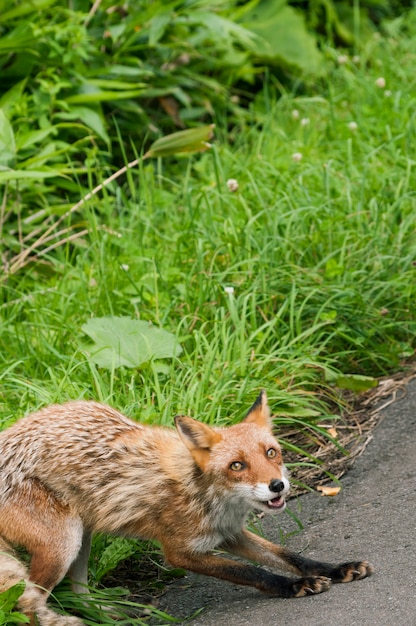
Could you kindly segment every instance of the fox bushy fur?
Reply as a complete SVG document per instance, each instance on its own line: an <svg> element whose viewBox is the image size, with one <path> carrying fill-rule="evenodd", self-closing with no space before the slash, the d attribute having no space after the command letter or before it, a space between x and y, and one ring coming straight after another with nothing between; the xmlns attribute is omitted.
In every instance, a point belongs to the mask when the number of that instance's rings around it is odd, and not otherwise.
<svg viewBox="0 0 416 626"><path fill-rule="evenodd" d="M358 561L336 565L312 561L247 531L243 526L250 509L275 512L284 510L289 484L279 445L272 433L272 425L266 395L262 392L242 422L227 428L214 428L185 416L175 417L176 429L143 425L129 419L111 407L94 402L80 401L50 406L19 421L0 434L0 591L23 578L29 581L18 608L44 626L74 626L82 623L77 617L58 616L45 606L47 595L67 573L75 592L85 592L88 560L92 533L99 532L160 541L166 559L171 565L245 585L250 585L270 595L296 597L327 590L332 582L346 582L369 575L372 570L370 563ZM286 569L299 577L285 577L253 565L213 554L215 548L273 568ZM31 558L29 572L13 556L13 546L25 547Z"/></svg>

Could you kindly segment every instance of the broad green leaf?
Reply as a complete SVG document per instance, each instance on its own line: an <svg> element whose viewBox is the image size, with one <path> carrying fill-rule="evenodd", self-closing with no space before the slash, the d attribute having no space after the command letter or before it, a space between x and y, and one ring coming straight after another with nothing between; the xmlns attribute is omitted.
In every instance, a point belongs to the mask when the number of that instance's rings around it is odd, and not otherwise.
<svg viewBox="0 0 416 626"><path fill-rule="evenodd" d="M21 613L17 612L6 612L0 609L0 625L22 624L26 624L30 622L29 618ZM1 597L0 600L1 603Z"/></svg>
<svg viewBox="0 0 416 626"><path fill-rule="evenodd" d="M103 117L100 113L89 107L77 106L70 107L70 112L63 112L56 116L62 119L70 119L68 120L80 119L87 127L91 129L102 139L108 144L110 143L110 139L106 131Z"/></svg>
<svg viewBox="0 0 416 626"><path fill-rule="evenodd" d="M275 412L276 415L290 416L295 417L305 418L312 417L316 417L321 414L316 410L306 406L297 406L293 404L279 404Z"/></svg>
<svg viewBox="0 0 416 626"><path fill-rule="evenodd" d="M336 259L332 258L329 258L325 265L325 273L327 277L331 279L337 276L343 275L344 271L345 271L343 266L338 263Z"/></svg>
<svg viewBox="0 0 416 626"><path fill-rule="evenodd" d="M0 99L0 108L5 111L12 106L18 101L22 98L23 92L27 82L27 77L14 85L8 91L4 93Z"/></svg>
<svg viewBox="0 0 416 626"><path fill-rule="evenodd" d="M21 135L16 137L16 142L18 150L25 149L33 145L42 141L52 133L56 132L56 128L53 126L49 126L48 128L37 130L30 131Z"/></svg>
<svg viewBox="0 0 416 626"><path fill-rule="evenodd" d="M163 36L168 25L171 20L172 11L167 11L157 15L152 19L150 23L149 34L149 46L154 47Z"/></svg>
<svg viewBox="0 0 416 626"><path fill-rule="evenodd" d="M321 62L321 55L316 46L314 37L307 31L303 15L290 6L286 6L286 2L279 1L277 8L276 3L265 0L261 0L255 8L244 16L244 25L257 35L255 53L260 61L277 65L296 66L307 72L318 72Z"/></svg>
<svg viewBox="0 0 416 626"><path fill-rule="evenodd" d="M4 24L6 21L18 17L20 18L35 11L43 10L56 3L56 0L30 0L30 2L22 2L7 11L2 12L1 19ZM11 4L17 4L15 3L8 3Z"/></svg>
<svg viewBox="0 0 416 626"><path fill-rule="evenodd" d="M111 79L95 78L96 79L90 78L88 81L88 86L92 87L92 89L96 88L106 90L124 90L128 91L132 89L133 86L137 88L147 86L143 83L134 83L130 82Z"/></svg>
<svg viewBox="0 0 416 626"><path fill-rule="evenodd" d="M183 152L198 152L205 151L209 146L208 142L212 139L214 125L210 125L176 132L156 140L151 146L147 154L149 157L162 157Z"/></svg>
<svg viewBox="0 0 416 626"><path fill-rule="evenodd" d="M13 129L3 110L0 108L0 166L9 166L16 156L16 150L15 139Z"/></svg>
<svg viewBox="0 0 416 626"><path fill-rule="evenodd" d="M176 338L172 333L153 326L147 322L140 320L135 320L125 316L121 317L110 316L101 318L91 318L81 329L91 338L94 343L87 347L93 361L103 367L110 368L123 366L133 368L138 368L154 360L177 357L182 351Z"/></svg>
<svg viewBox="0 0 416 626"><path fill-rule="evenodd" d="M16 53L20 51L27 52L31 47L35 48L39 40L34 36L32 23L28 21L19 22L17 26L10 32L0 38L0 54L11 53ZM4 15L1 15L1 20L4 20Z"/></svg>
<svg viewBox="0 0 416 626"><path fill-rule="evenodd" d="M155 73L153 71L132 65L127 65L113 64L107 71L108 76L114 75L119 78L124 77L138 80L141 79L154 77Z"/></svg>
<svg viewBox="0 0 416 626"><path fill-rule="evenodd" d="M107 31L108 35L110 35L113 42L115 42L125 34L126 30L126 25L123 21L122 23L109 25Z"/></svg>
<svg viewBox="0 0 416 626"><path fill-rule="evenodd" d="M3 611L8 612L12 611L25 589L25 582L22 580L0 594L0 607Z"/></svg>
<svg viewBox="0 0 416 626"><path fill-rule="evenodd" d="M108 572L116 568L119 563L133 554L137 551L137 544L131 540L121 537L114 537L100 555L98 562L96 565L95 579L99 582Z"/></svg>
<svg viewBox="0 0 416 626"><path fill-rule="evenodd" d="M0 169L0 183L5 182L12 180L37 179L44 179L58 176L62 175L59 171L47 170L11 170Z"/></svg>
<svg viewBox="0 0 416 626"><path fill-rule="evenodd" d="M94 103L127 99L136 98L142 95L142 90L136 89L135 90L107 91L102 91L98 90L75 94L67 97L65 102L72 104L79 104Z"/></svg>
<svg viewBox="0 0 416 626"><path fill-rule="evenodd" d="M337 376L334 382L337 387L341 389L346 389L351 390L355 392L361 392L366 391L377 386L379 382L375 378L367 376L354 374L346 374Z"/></svg>
<svg viewBox="0 0 416 626"><path fill-rule="evenodd" d="M214 12L204 13L206 12L197 12L195 15L195 22L202 24L204 28L201 31L195 42L206 36L206 31L211 31L215 38L216 45L230 49L236 41L243 49L256 49L257 36L252 29L249 29L240 24L221 16Z"/></svg>

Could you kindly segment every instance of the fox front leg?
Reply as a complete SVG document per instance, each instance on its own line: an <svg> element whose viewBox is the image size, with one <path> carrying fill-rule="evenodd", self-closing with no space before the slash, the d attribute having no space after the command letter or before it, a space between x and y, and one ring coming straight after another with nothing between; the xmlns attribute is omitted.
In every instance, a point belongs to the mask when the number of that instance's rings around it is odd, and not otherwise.
<svg viewBox="0 0 416 626"><path fill-rule="evenodd" d="M309 576L297 579L293 579L272 573L250 564L239 563L235 561L210 554L187 554L181 553L175 554L165 551L165 556L171 565L189 570L201 574L225 580L236 584L255 587L264 593L274 596L289 598L321 593L329 589L332 581L326 576Z"/></svg>
<svg viewBox="0 0 416 626"><path fill-rule="evenodd" d="M228 551L241 557L272 567L283 568L296 574L311 577L327 577L334 583L350 582L364 578L371 575L373 571L372 565L366 561L358 561L348 562L336 565L310 559L260 537L248 531L244 530L234 542L225 546Z"/></svg>
<svg viewBox="0 0 416 626"><path fill-rule="evenodd" d="M344 583L351 582L355 580L359 580L369 576L373 573L373 567L368 561L355 561L338 564L334 564L308 559L290 551L285 551L283 557L288 564L293 566L299 573L311 575L321 575L329 577L333 583Z"/></svg>

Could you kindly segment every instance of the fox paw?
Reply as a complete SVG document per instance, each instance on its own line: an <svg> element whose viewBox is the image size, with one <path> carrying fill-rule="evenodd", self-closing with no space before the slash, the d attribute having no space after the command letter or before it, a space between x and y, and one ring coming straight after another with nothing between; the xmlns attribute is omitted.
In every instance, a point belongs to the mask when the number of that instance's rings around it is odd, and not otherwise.
<svg viewBox="0 0 416 626"><path fill-rule="evenodd" d="M307 577L296 580L293 584L294 597L301 597L321 593L328 590L331 586L331 579L323 576L314 576L312 577Z"/></svg>
<svg viewBox="0 0 416 626"><path fill-rule="evenodd" d="M43 611L38 611L37 614L38 621L36 622L43 626L84 626L84 622L80 619L76 617L64 616L48 610Z"/></svg>
<svg viewBox="0 0 416 626"><path fill-rule="evenodd" d="M337 566L331 574L332 581L336 583L344 583L351 582L355 580L359 580L369 576L373 573L373 566L369 562L361 561L346 563Z"/></svg>

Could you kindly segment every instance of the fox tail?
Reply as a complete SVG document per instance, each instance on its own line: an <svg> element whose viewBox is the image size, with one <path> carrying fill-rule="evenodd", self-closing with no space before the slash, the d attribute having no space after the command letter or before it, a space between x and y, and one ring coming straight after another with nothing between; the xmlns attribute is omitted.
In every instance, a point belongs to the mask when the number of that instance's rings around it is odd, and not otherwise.
<svg viewBox="0 0 416 626"><path fill-rule="evenodd" d="M10 546L0 537L0 593L7 591L9 588L22 581L25 583L25 589L18 601L17 606L18 611L27 615L36 615L39 626L83 626L83 622L79 618L59 615L47 607L45 594L29 581L27 569L17 558L14 554Z"/></svg>

